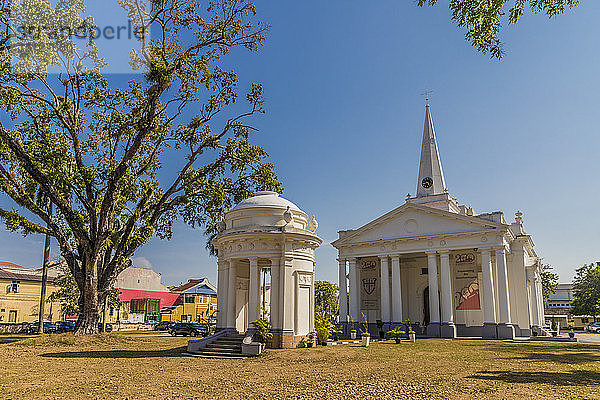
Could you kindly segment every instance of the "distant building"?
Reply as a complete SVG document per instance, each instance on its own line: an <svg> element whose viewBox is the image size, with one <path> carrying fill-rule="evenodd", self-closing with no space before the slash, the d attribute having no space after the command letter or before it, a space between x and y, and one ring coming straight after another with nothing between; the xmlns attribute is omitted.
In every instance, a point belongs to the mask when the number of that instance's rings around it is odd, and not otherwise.
<svg viewBox="0 0 600 400"><path fill-rule="evenodd" d="M573 283L563 283L558 285L554 293L550 295L548 300L545 305L545 315L553 315L557 314L564 315L570 314L571 307L571 303L574 297L573 294Z"/></svg>
<svg viewBox="0 0 600 400"><path fill-rule="evenodd" d="M121 272L117 277L114 287L121 289L137 289L150 291L167 292L170 290L161 282L162 279L161 274L150 268L130 266Z"/></svg>
<svg viewBox="0 0 600 400"><path fill-rule="evenodd" d="M4 261L0 261L0 323L19 323L26 322L30 323L38 320L40 296L41 292L42 268L33 269L27 268L11 262ZM61 315L60 310L60 304L56 302L45 304L44 319L50 321L59 319ZM56 265L51 265L48 270L48 282L46 294L48 296L56 290L56 287L52 284L57 275Z"/></svg>
<svg viewBox="0 0 600 400"><path fill-rule="evenodd" d="M178 287L172 288L171 293L180 295L177 301L173 306L162 307L161 312L161 321L169 321L208 322L209 318L215 317L217 306L217 295L216 288L205 278L201 279L191 279L186 283Z"/></svg>

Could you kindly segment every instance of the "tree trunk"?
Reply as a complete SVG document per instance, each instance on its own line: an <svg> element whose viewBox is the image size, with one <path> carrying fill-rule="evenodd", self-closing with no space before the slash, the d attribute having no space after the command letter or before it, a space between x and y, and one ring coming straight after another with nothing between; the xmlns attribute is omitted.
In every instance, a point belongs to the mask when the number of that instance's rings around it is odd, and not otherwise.
<svg viewBox="0 0 600 400"><path fill-rule="evenodd" d="M85 261L83 278L84 280L83 284L79 283L80 293L80 307L75 333L83 335L99 333L100 312L100 308L102 304L99 297L98 284L98 269L99 261L103 258L97 255L93 257L84 256Z"/></svg>

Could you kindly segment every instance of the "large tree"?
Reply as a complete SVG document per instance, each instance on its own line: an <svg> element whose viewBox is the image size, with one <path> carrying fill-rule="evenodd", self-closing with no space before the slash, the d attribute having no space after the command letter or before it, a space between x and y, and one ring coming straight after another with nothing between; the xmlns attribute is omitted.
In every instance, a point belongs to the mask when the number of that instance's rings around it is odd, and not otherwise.
<svg viewBox="0 0 600 400"><path fill-rule="evenodd" d="M571 312L575 315L585 315L600 316L600 263L592 263L576 269L576 275L573 282L574 295L574 299L571 304L572 306Z"/></svg>
<svg viewBox="0 0 600 400"><path fill-rule="evenodd" d="M271 164L266 162L266 152L249 141L253 129L246 121L248 117L263 111L262 86L252 83L245 97L249 106L234 105L238 97L236 72L221 69L221 58L236 47L255 51L264 43L267 27L256 19L256 7L247 0L153 0L145 5L143 0L121 1L139 35L138 47L131 52L131 63L142 72L120 88L101 74L103 60L91 40L82 51L76 47L65 27L84 27L91 34L95 29L91 19L84 17L84 0L60 0L54 7L46 0L25 0L16 3L4 0L0 12L0 106L4 112L0 126L0 188L15 204L14 209L0 209L0 214L9 229L25 233L47 233L57 240L62 255L77 285L79 296L79 316L76 333L97 333L100 310L118 273L128 266L133 253L153 235L168 239L177 218L195 227L204 227L208 234L214 233L224 210L258 189L280 189ZM49 198L56 212L52 214L35 202L35 193L40 190ZM166 162L179 166L172 176L159 176L160 167ZM48 67L60 66L61 74L48 74ZM143 35L152 28L153 36Z"/></svg>
<svg viewBox="0 0 600 400"><path fill-rule="evenodd" d="M579 0L449 0L449 5L452 15L452 19L460 27L466 29L465 38L481 52L487 53L496 58L502 58L504 53L502 43L499 36L503 24L515 25L524 13L529 11L535 14L544 14L551 18L563 13L566 9L575 7L579 4ZM437 4L439 0L418 0L418 6Z"/></svg>

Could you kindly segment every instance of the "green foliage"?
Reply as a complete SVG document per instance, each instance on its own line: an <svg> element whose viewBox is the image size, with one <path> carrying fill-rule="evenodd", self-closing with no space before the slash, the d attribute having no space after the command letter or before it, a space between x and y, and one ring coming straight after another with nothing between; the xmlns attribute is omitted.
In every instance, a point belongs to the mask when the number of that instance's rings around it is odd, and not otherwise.
<svg viewBox="0 0 600 400"><path fill-rule="evenodd" d="M58 301L61 307L61 312L64 316L77 314L79 311L79 300L80 294L77 285L73 276L67 268L63 267L56 279L54 281L54 285L59 288L48 296L48 302L54 302Z"/></svg>
<svg viewBox="0 0 600 400"><path fill-rule="evenodd" d="M366 316L363 311L361 313L363 321L360 325L361 331L361 335L364 336L370 336L370 334L368 328L368 321Z"/></svg>
<svg viewBox="0 0 600 400"><path fill-rule="evenodd" d="M406 332L402 330L401 329L399 326L396 326L395 328L387 332L389 334L396 339L400 340L402 336L406 334Z"/></svg>
<svg viewBox="0 0 600 400"><path fill-rule="evenodd" d="M339 304L337 296L338 286L328 281L315 281L314 285L315 297L315 315L322 313L326 315L328 319L333 319L339 312Z"/></svg>
<svg viewBox="0 0 600 400"><path fill-rule="evenodd" d="M262 318L252 322L256 330L255 336L258 342L265 344L269 342L272 339L273 335L271 331L271 324L269 320L264 318Z"/></svg>
<svg viewBox="0 0 600 400"><path fill-rule="evenodd" d="M157 40L143 37L132 42L131 63L141 74L131 76L129 83L117 86L102 74L103 58L93 43L81 49L57 28L83 25L88 32L95 30L91 16L85 14L85 0L25 0L18 2L0 1L0 107L7 117L0 124L0 189L13 203L12 208L0 209L0 215L8 229L26 234L48 233L55 238L80 292L85 293L80 302L84 333L94 333L104 297L119 273L129 265L131 256L154 236L170 239L177 220L203 230L210 238L217 233L217 227L227 209L257 190L282 190L264 149L251 143L255 130L250 123L252 117L264 112L263 90L261 84L252 83L245 94L239 89L236 71L223 70L224 56L239 47L254 51L263 45L268 27L257 19L255 5L247 0L177 0L151 1L148 14L138 12L145 0L124 0L119 2L129 15L135 30L144 31L151 26ZM36 193L45 193L55 210L53 214L36 202ZM32 24L44 28L35 38L28 28L20 32L12 27ZM161 172L166 161L175 166L173 174ZM60 67L62 74L48 74L50 66Z"/></svg>
<svg viewBox="0 0 600 400"><path fill-rule="evenodd" d="M449 7L452 13L452 19L459 27L467 30L465 37L475 47L484 54L490 53L492 58L501 58L504 52L499 37L500 31L504 23L515 25L528 8L534 14L542 13L551 18L563 13L568 9L575 7L579 4L579 0L455 0L449 0ZM418 6L438 4L438 0L418 0Z"/></svg>
<svg viewBox="0 0 600 400"><path fill-rule="evenodd" d="M574 294L574 299L571 304L572 306L571 312L575 315L587 315L596 316L600 315L600 264L596 264L592 263L581 267L576 270L576 275L573 282Z"/></svg>
<svg viewBox="0 0 600 400"><path fill-rule="evenodd" d="M551 294L555 293L556 288L558 284L559 277L556 273L552 272L553 267L547 264L542 266L541 278L542 288L542 293L544 301L547 302L549 299Z"/></svg>
<svg viewBox="0 0 600 400"><path fill-rule="evenodd" d="M339 332L335 326L324 312L315 312L315 328L318 342L323 343L327 341L331 334L335 332Z"/></svg>
<svg viewBox="0 0 600 400"><path fill-rule="evenodd" d="M409 334L415 334L415 332L412 326L410 319L407 319L405 323L407 330Z"/></svg>

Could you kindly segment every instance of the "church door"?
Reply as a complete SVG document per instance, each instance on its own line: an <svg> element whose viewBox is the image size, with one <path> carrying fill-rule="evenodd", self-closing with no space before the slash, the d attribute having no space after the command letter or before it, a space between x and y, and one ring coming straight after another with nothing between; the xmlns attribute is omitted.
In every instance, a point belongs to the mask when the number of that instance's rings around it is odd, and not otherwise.
<svg viewBox="0 0 600 400"><path fill-rule="evenodd" d="M423 313L424 317L423 326L427 326L429 324L430 320L429 298L429 287L424 288L423 297L423 303L424 301L423 308Z"/></svg>

